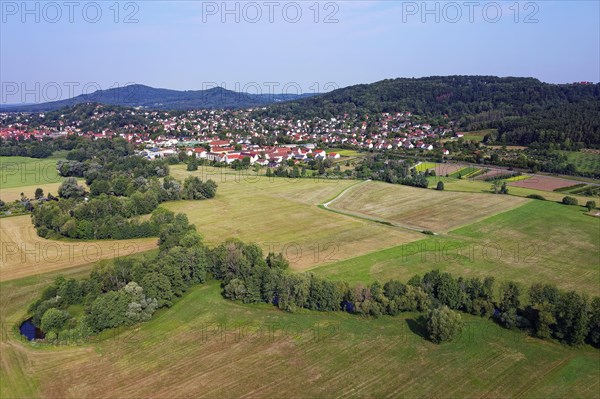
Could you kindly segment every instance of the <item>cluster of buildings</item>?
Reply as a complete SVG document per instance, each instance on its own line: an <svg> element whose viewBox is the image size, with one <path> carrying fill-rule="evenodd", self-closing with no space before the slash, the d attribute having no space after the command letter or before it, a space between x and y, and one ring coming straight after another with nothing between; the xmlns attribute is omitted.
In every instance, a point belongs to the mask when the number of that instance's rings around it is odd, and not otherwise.
<svg viewBox="0 0 600 399"><path fill-rule="evenodd" d="M291 159L302 161L308 158L319 158L336 157L314 148L342 147L377 151L397 149L431 151L437 148L447 155L448 151L441 146L440 139L460 136L454 130L454 121L441 117L435 125L410 112L383 113L372 115L346 114L326 119L317 117L302 119L275 117L259 117L255 110L195 110L182 112L154 111L136 109L124 111L122 116L138 122L93 132L82 129L82 121L62 117L46 124L45 128L33 131L35 137L77 134L98 139L119 136L142 149L143 154L150 158L162 157L176 154L182 150L200 159L228 163L248 157L251 163L266 164L278 163ZM25 134L27 126L24 121L0 129L0 137ZM115 110L105 110L100 104L89 118L93 121L115 120Z"/></svg>
<svg viewBox="0 0 600 399"><path fill-rule="evenodd" d="M232 140L221 140L217 139L198 144L198 140L177 140L170 139L158 142L159 147L154 147L140 151L139 154L150 159L175 155L183 151L188 156L203 160L227 164L231 164L236 161L247 162L251 165L269 166L273 167L289 161L298 162L305 162L312 160L339 159L341 155L335 152L327 152L323 149L319 149L313 144L270 146L265 146L243 142L236 143Z"/></svg>

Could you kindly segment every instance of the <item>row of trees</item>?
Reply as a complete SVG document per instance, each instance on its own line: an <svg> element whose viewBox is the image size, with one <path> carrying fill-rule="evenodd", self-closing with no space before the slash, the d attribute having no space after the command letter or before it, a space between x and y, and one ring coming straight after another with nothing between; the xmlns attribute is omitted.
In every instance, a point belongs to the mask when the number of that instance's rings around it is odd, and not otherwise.
<svg viewBox="0 0 600 399"><path fill-rule="evenodd" d="M213 250L211 272L223 281L224 295L228 298L245 302L263 302L272 303L284 310L291 311L300 308L322 311L334 311L343 310L367 316L394 315L408 311L430 311L428 319L431 337L435 342L447 339L438 328L448 329L450 338L460 327L460 319L444 310L433 311L444 307L478 316L492 318L507 328L520 328L539 338L555 338L569 345L579 345L586 342L600 348L600 297L588 298L573 291L562 292L552 285L533 284L529 291L529 303L522 302L523 288L515 282L506 282L499 287L499 294L493 277L479 278L454 278L451 274L432 271L422 277L414 276L405 284L397 280L391 280L382 285L378 281L368 286L360 284L354 287L344 282L333 282L308 274L290 274L285 272L286 262L271 253L264 262L259 248L236 240L229 240ZM442 319L448 321L448 325L439 324ZM432 318L440 320L431 322Z"/></svg>
<svg viewBox="0 0 600 399"><path fill-rule="evenodd" d="M498 286L492 276L484 279L457 277L435 270L420 276L414 276L406 284L396 280L351 286L346 282L322 279L311 273L301 274L289 273L287 260L280 254L269 253L265 258L259 245L245 243L236 239L230 239L209 250L184 215L162 210L155 218L160 218L159 255L118 260L112 265L103 265L95 268L88 279L82 281L59 279L44 291L40 299L30 306L33 322L47 332L68 330L70 334L86 332L92 334L103 330L147 320L157 308L169 306L192 286L206 281L208 274L221 281L224 297L246 303L270 303L283 310L292 312L302 308L318 311L345 311L365 316L397 315L403 312L428 312L426 327L430 339L435 342L449 340L459 332L462 324L458 311L492 319L506 328L519 328L539 338L554 338L570 345L591 344L600 348L600 297L589 298L574 291L563 292L551 285L533 284L528 291L528 301L524 301L525 292L519 284L509 281ZM70 305L83 305L85 316L77 318L65 313Z"/></svg>
<svg viewBox="0 0 600 399"><path fill-rule="evenodd" d="M0 156L18 156L36 158L46 158L52 155L55 147L52 140L39 141L34 138L30 138L27 140L19 140L15 138L8 139L0 138Z"/></svg>

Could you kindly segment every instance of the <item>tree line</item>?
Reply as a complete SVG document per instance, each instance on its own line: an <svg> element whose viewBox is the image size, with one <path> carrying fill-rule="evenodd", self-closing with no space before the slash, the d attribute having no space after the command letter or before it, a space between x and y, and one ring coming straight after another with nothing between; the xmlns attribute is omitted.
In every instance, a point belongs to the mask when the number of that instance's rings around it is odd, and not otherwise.
<svg viewBox="0 0 600 399"><path fill-rule="evenodd" d="M170 306L191 287L212 278L221 281L222 293L225 298L246 303L269 303L285 311L293 312L299 309L318 311L343 311L364 316L398 315L403 312L428 312L426 328L432 341L439 342L450 339L461 330L460 312L492 319L506 328L519 329L539 338L553 338L569 345L589 344L600 348L600 297L589 298L574 291L562 292L553 285L534 283L526 296L521 284L510 281L498 285L493 277L479 278L464 278L434 270L422 276L416 275L406 283L393 279L384 283L358 284L352 287L348 282L327 280L310 273L290 273L288 261L280 254L269 253L266 258L258 245L245 243L237 239L230 239L211 249L206 246L185 215L162 210L153 217L160 218L159 254L117 260L111 265L96 266L89 278L80 281L60 278L44 290L41 297L29 307L29 313L33 315L33 323L56 339L73 336L81 338L108 329L148 320L156 309ZM66 309L72 305L83 305L84 315L78 318L71 316Z"/></svg>

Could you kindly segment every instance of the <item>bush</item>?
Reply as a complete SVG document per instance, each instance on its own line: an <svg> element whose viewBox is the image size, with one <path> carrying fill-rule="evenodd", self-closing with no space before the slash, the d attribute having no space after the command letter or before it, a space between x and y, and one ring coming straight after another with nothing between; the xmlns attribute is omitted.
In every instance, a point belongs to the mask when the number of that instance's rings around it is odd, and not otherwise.
<svg viewBox="0 0 600 399"><path fill-rule="evenodd" d="M196 159L192 159L188 162L187 167L187 171L194 171L198 170L198 163Z"/></svg>
<svg viewBox="0 0 600 399"><path fill-rule="evenodd" d="M592 200L588 201L587 200L585 207L590 211L596 208L597 206L596 202Z"/></svg>
<svg viewBox="0 0 600 399"><path fill-rule="evenodd" d="M444 306L431 310L428 314L426 326L428 337L433 343L440 343L450 341L458 336L462 332L463 324L460 314L451 310L446 306Z"/></svg>
<svg viewBox="0 0 600 399"><path fill-rule="evenodd" d="M546 199L542 196L537 194L530 194L532 195L528 195L526 198L534 199L539 200L544 200Z"/></svg>
<svg viewBox="0 0 600 399"><path fill-rule="evenodd" d="M578 205L578 200L575 198L570 196L566 196L562 199L562 203L566 205Z"/></svg>
<svg viewBox="0 0 600 399"><path fill-rule="evenodd" d="M436 190L437 189L439 191L443 191L444 189L444 183L441 181L440 180L437 184Z"/></svg>

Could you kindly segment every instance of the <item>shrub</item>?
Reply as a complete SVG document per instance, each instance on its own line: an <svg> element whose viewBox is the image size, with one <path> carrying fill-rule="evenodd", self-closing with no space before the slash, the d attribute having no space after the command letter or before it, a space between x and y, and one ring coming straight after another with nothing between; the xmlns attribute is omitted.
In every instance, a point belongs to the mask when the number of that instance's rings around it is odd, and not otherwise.
<svg viewBox="0 0 600 399"><path fill-rule="evenodd" d="M590 211L596 208L597 205L595 201L591 200L589 201L587 201L585 207Z"/></svg>
<svg viewBox="0 0 600 399"><path fill-rule="evenodd" d="M436 190L437 189L439 191L443 191L444 189L444 183L441 181L440 180L437 184Z"/></svg>
<svg viewBox="0 0 600 399"><path fill-rule="evenodd" d="M537 194L530 194L532 195L528 195L526 198L534 199L539 200L544 200L546 199L542 196Z"/></svg>
<svg viewBox="0 0 600 399"><path fill-rule="evenodd" d="M562 203L566 205L578 205L578 200L575 198L570 196L566 196L562 199Z"/></svg>
<svg viewBox="0 0 600 399"><path fill-rule="evenodd" d="M194 171L198 170L198 163L196 159L193 159L189 161L187 165L187 171Z"/></svg>

